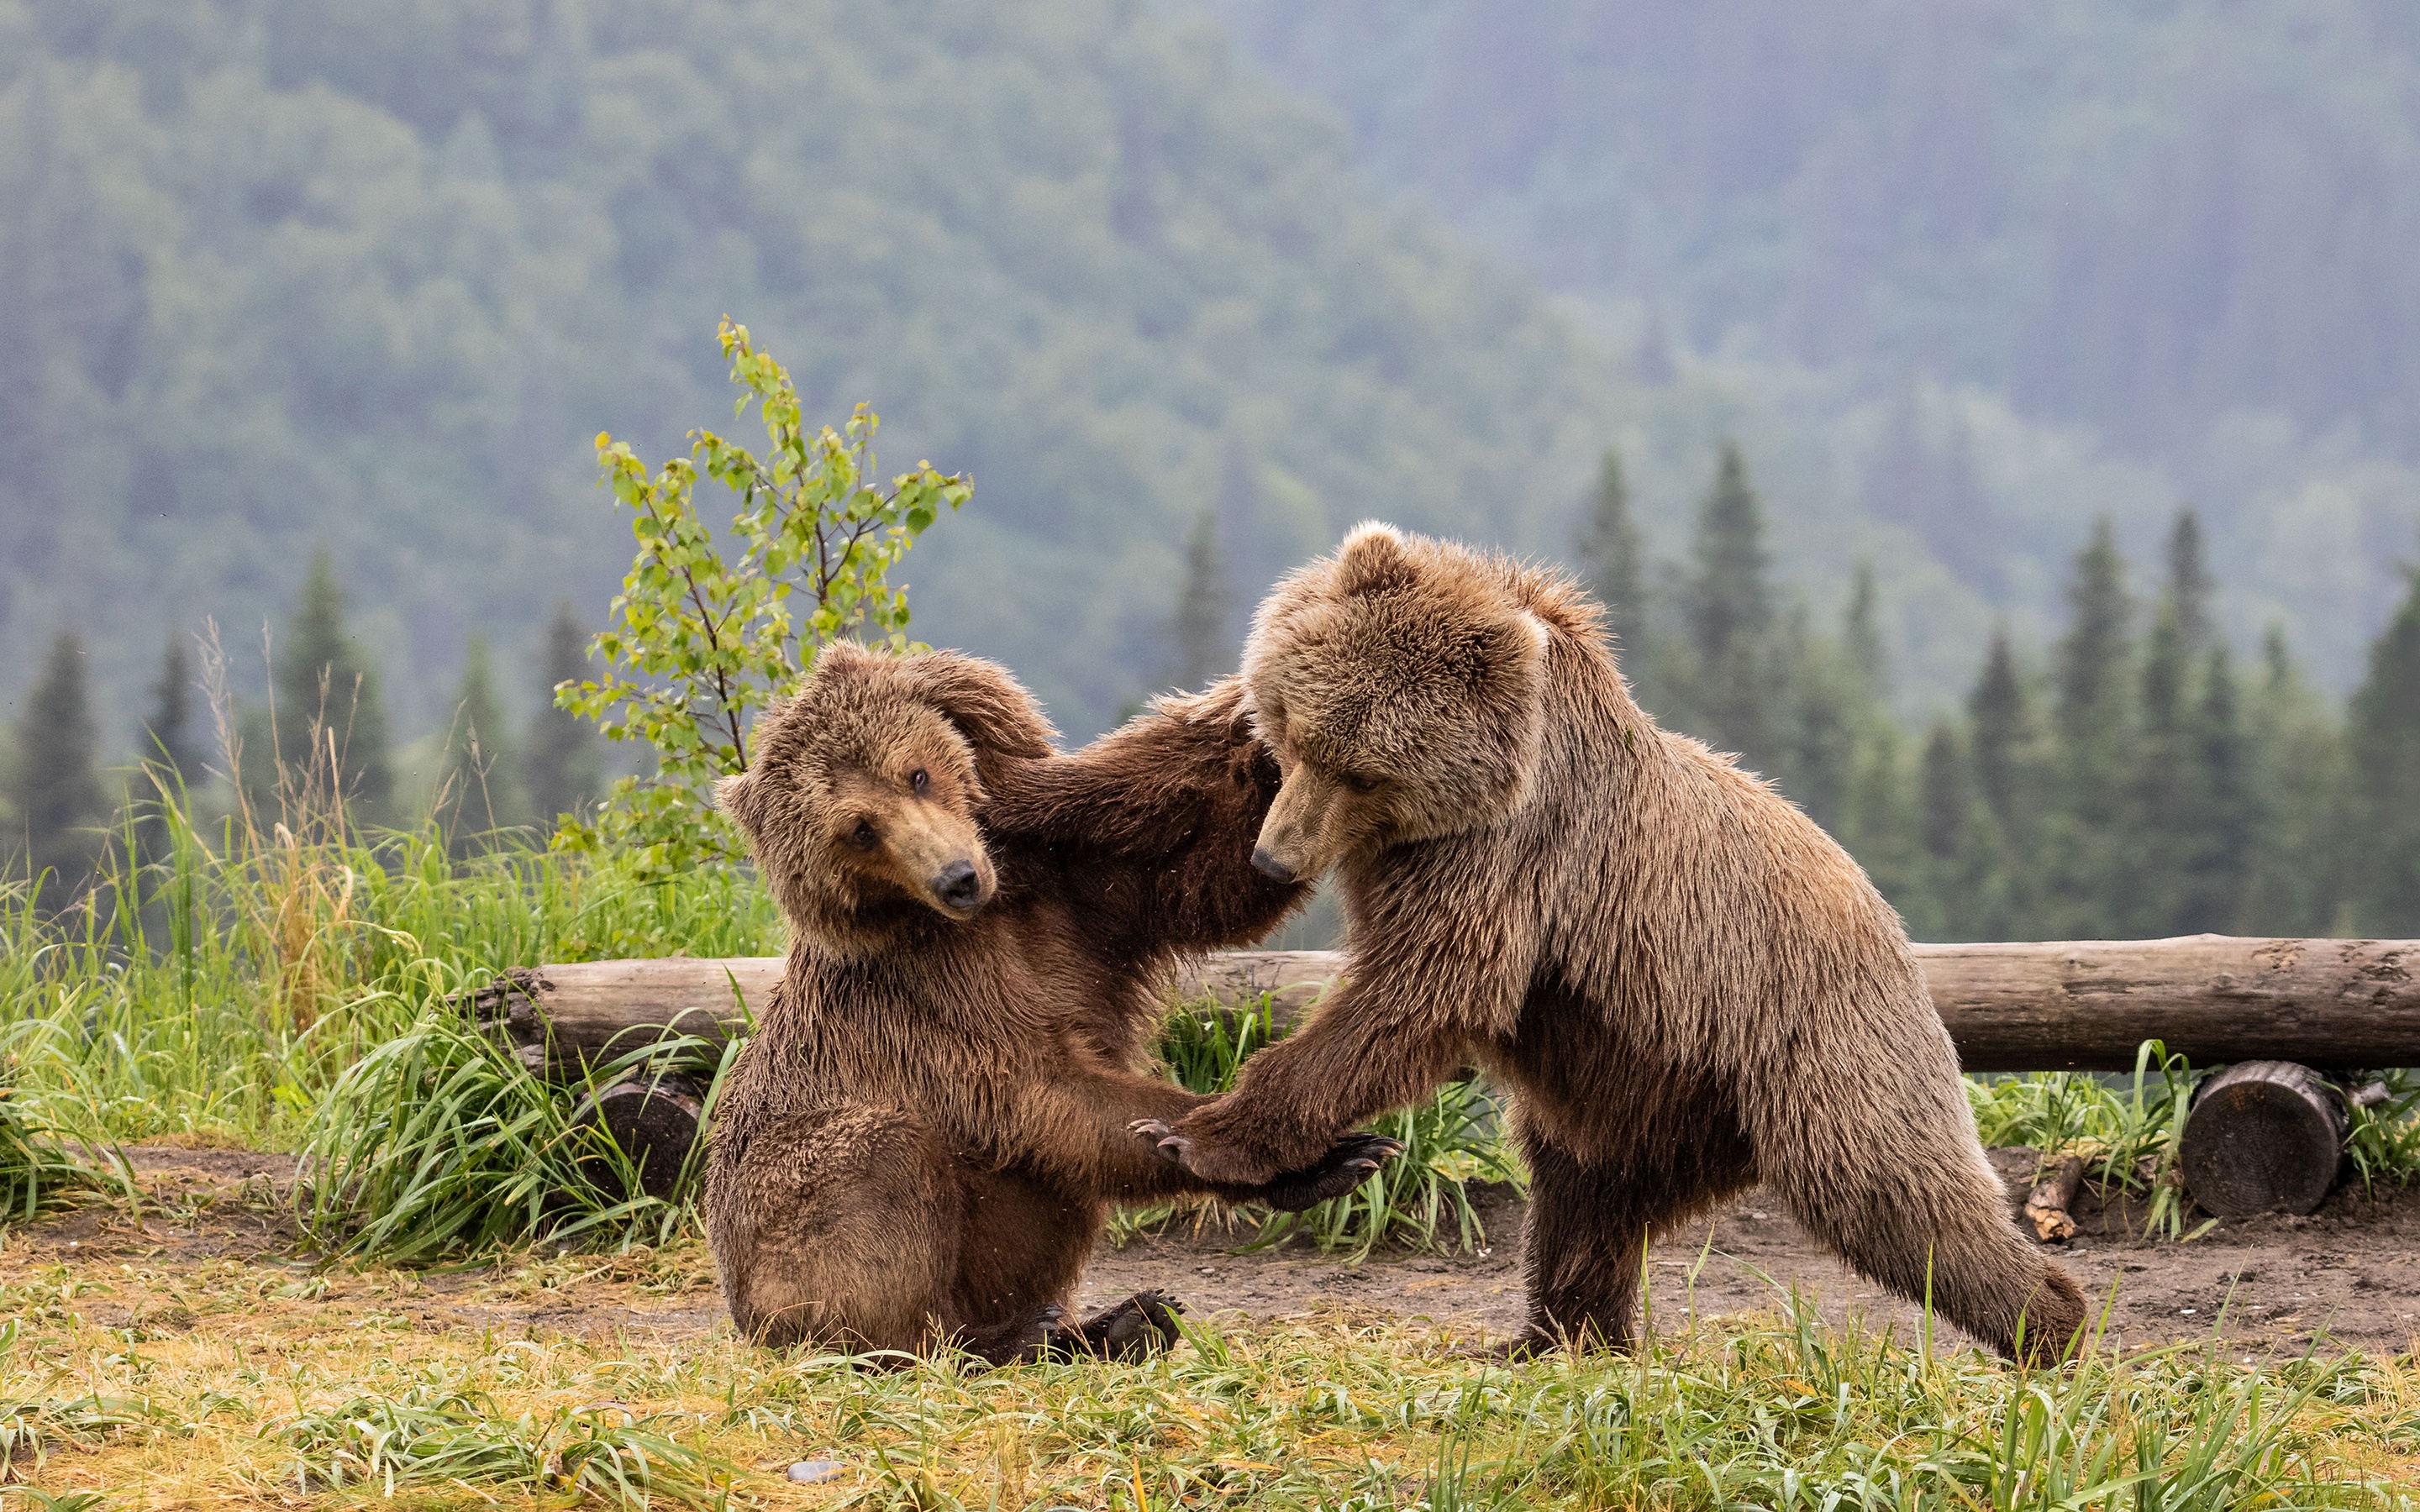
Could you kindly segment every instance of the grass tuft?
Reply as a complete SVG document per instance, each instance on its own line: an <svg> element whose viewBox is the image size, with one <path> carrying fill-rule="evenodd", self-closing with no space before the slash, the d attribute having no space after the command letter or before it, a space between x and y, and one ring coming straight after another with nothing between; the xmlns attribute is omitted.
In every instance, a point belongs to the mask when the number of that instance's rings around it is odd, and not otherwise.
<svg viewBox="0 0 2420 1512"><path fill-rule="evenodd" d="M1467 1189L1472 1181L1510 1182L1526 1189L1527 1172L1506 1135L1498 1096L1475 1076L1446 1084L1422 1103L1382 1117L1367 1127L1404 1141L1405 1150L1354 1192L1300 1213L1255 1213L1247 1218L1257 1227L1247 1248L1270 1248L1299 1236L1325 1251L1364 1259L1379 1243L1390 1242L1419 1249L1479 1248L1487 1238ZM1269 995L1238 1010L1212 1000L1177 1005L1166 1021L1156 1054L1166 1074L1189 1089L1206 1094L1229 1092L1248 1057L1282 1037ZM1121 1244L1139 1233L1158 1231L1187 1206L1165 1201L1124 1211L1113 1220L1112 1238Z"/></svg>

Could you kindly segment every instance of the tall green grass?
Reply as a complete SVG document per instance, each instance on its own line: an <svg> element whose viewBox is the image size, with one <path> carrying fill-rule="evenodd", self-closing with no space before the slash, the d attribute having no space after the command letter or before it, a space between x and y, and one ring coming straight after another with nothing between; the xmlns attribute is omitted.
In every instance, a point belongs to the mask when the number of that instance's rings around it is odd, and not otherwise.
<svg viewBox="0 0 2420 1512"><path fill-rule="evenodd" d="M643 886L612 860L508 848L458 861L434 825L415 831L358 831L337 805L290 804L281 818L265 822L243 810L206 822L182 792L166 791L127 816L104 853L95 885L75 906L46 916L23 883L0 888L0 996L15 1016L23 1079L87 1139L132 1140L194 1131L280 1149L297 1146L325 1096L365 1056L414 1031L504 966L639 955L778 953L779 913L748 876L722 869Z"/></svg>
<svg viewBox="0 0 2420 1512"><path fill-rule="evenodd" d="M1325 1251L1363 1258L1382 1242L1424 1249L1476 1248L1486 1242L1485 1228L1469 1196L1474 1180L1527 1185L1527 1173L1506 1134L1499 1097L1479 1077L1447 1083L1423 1102L1376 1119L1368 1127L1399 1139L1406 1148L1354 1192L1300 1213L1252 1213L1250 1248L1267 1248L1301 1236ZM1209 1001L1180 1004L1170 1012L1157 1046L1157 1058L1168 1076L1193 1091L1216 1095L1232 1089L1242 1066L1252 1054L1283 1036L1266 994L1242 1010ZM1112 1236L1119 1241L1165 1227L1185 1205L1162 1202L1125 1211L1113 1222Z"/></svg>

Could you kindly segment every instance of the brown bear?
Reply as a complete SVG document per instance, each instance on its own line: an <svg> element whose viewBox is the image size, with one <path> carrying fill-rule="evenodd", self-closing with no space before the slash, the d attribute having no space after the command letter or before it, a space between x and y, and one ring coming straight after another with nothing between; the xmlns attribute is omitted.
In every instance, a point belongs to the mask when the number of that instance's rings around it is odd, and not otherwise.
<svg viewBox="0 0 2420 1512"><path fill-rule="evenodd" d="M1246 721L1236 682L1175 699L1070 757L1052 752L1050 726L1005 670L953 653L897 657L840 644L824 651L799 693L758 723L752 767L719 789L793 929L785 973L732 1075L711 1134L706 1199L709 1236L735 1322L752 1339L878 1351L962 1348L993 1363L1078 1351L1127 1355L1167 1343L1175 1331L1168 1298L1144 1292L1079 1324L1064 1310L1113 1202L1195 1192L1296 1210L1353 1189L1397 1146L1367 1135L1326 1142L1293 1174L1253 1183L1202 1181L1157 1158L1126 1132L1136 1119L1179 1119L1203 1101L1143 1068L1176 955L1261 936L1300 903L1304 888L1257 873L1248 857L1279 777Z"/></svg>
<svg viewBox="0 0 2420 1512"><path fill-rule="evenodd" d="M2017 1234L1963 1097L1953 1046L1930 1002L1900 920L1848 854L1771 786L1694 740L1659 730L1632 700L1592 603L1562 576L1371 523L1276 588L1256 614L1243 666L1251 715L1284 773L1254 858L1274 879L1338 875L1349 931L1344 980L1301 1031L1250 1059L1233 1094L1184 1119L1137 1128L1203 1180L1249 1183L1312 1159L1344 1128L1417 1098L1472 1058L1509 1087L1534 1187L1524 1247L1529 1321L1516 1352L1562 1341L1626 1345L1648 1238L1750 1182L1769 1182L1812 1232L1868 1277L1936 1309L2004 1355L2051 1356L2079 1337L2086 1308L2074 1282Z"/></svg>

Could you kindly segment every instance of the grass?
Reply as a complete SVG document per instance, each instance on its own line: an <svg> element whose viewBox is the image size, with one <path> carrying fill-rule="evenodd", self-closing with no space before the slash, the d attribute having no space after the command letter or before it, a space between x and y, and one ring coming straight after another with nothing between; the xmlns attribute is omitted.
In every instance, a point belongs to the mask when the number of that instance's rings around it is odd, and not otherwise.
<svg viewBox="0 0 2420 1512"><path fill-rule="evenodd" d="M1191 1343L1142 1365L1041 1365L983 1373L949 1360L872 1370L839 1358L750 1349L728 1334L647 1330L646 1313L695 1297L706 1257L689 1241L616 1266L552 1257L450 1280L374 1268L326 1273L322 1288L287 1287L232 1261L59 1268L1 1256L0 1424L15 1477L46 1499L99 1494L132 1507L399 1499L415 1505L810 1505L825 1507L1663 1507L2055 1509L2411 1508L2420 1475L2420 1362L2346 1355L2249 1362L2213 1341L2027 1373L1909 1336L1823 1326L1798 1302L1656 1335L1633 1357L1551 1358L1512 1369L1456 1353L1451 1335L1331 1317L1253 1328L1228 1318L1189 1320ZM432 1306L504 1315L561 1294L638 1319L621 1332L428 1325ZM845 1468L827 1488L786 1483L783 1466L828 1453Z"/></svg>
<svg viewBox="0 0 2420 1512"><path fill-rule="evenodd" d="M456 861L437 830L359 832L337 807L314 810L299 799L273 822L240 811L205 825L182 800L156 803L125 823L105 856L98 885L80 906L45 918L23 884L0 887L0 999L13 1006L23 1086L43 1093L59 1126L88 1141L131 1141L181 1134L221 1137L263 1149L298 1149L327 1095L363 1057L450 1014L455 997L506 965L643 955L779 953L779 913L750 878L725 870L644 886L614 864L517 848Z"/></svg>
<svg viewBox="0 0 2420 1512"><path fill-rule="evenodd" d="M1969 1098L1984 1143L2039 1149L2046 1158L2071 1154L2085 1157L2090 1178L2105 1188L2148 1196L2145 1219L2150 1232L2177 1240L2207 1229L2194 1225L2178 1165L2178 1151L2197 1076L2193 1067L2154 1040L2141 1046L2133 1074L2122 1078L2071 1072L1967 1079ZM2420 1174L2420 1086L2409 1071L2390 1071L2380 1074L2381 1101L2351 1106L2347 1157L2365 1186L2381 1181L2408 1183Z"/></svg>
<svg viewBox="0 0 2420 1512"><path fill-rule="evenodd" d="M1299 1236L1326 1252L1346 1254L1357 1262L1383 1242L1419 1249L1478 1248L1487 1238L1467 1189L1471 1181L1509 1182L1526 1189L1527 1173L1506 1135L1499 1097L1475 1077L1448 1082L1421 1103L1383 1117L1369 1126L1401 1140L1406 1148L1355 1192L1303 1212L1241 1214L1252 1232L1245 1248L1269 1248ZM1264 994L1255 1004L1234 1009L1210 999L1173 1007L1156 1052L1166 1073L1188 1089L1211 1095L1231 1090L1242 1065L1252 1054L1281 1038L1270 995ZM1113 1221L1111 1239L1122 1244L1140 1234L1157 1231L1196 1205L1163 1201L1121 1211Z"/></svg>

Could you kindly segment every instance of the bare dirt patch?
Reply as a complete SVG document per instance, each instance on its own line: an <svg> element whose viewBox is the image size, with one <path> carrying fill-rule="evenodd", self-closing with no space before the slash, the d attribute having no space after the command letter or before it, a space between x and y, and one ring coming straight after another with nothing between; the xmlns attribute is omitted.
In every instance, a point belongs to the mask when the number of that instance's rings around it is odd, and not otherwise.
<svg viewBox="0 0 2420 1512"><path fill-rule="evenodd" d="M2300 1351L2319 1336L2371 1353L2408 1350L2420 1335L2420 1190L2382 1187L2366 1196L2356 1184L2342 1187L2311 1217L2271 1216L2223 1225L2188 1242L2145 1240L2140 1205L2086 1192L2074 1207L2080 1234L2057 1251L2090 1296L2109 1303L2108 1338L2131 1349L2222 1335L2264 1350ZM1256 1319L1293 1318L1338 1308L1427 1319L1458 1333L1502 1337L1524 1324L1518 1239L1524 1206L1510 1191L1497 1189L1479 1203L1491 1242L1480 1255L1416 1256L1381 1252L1357 1267L1299 1248L1270 1255L1233 1256L1236 1235L1176 1230L1100 1255L1086 1276L1082 1301L1093 1306L1144 1286L1160 1286L1182 1297L1196 1317L1233 1309ZM1859 1279L1808 1238L1773 1194L1758 1189L1667 1238L1647 1256L1655 1327L1784 1305L1794 1288L1830 1322L1854 1312L1875 1326L1919 1327L1921 1310ZM2029 1187L2038 1157L2030 1149L1993 1150L2014 1215Z"/></svg>
<svg viewBox="0 0 2420 1512"><path fill-rule="evenodd" d="M0 1244L0 1285L57 1284L94 1324L141 1330L317 1332L377 1325L429 1333L459 1329L527 1337L699 1339L727 1325L703 1245L619 1257L535 1254L462 1271L381 1272L319 1267L298 1249L284 1198L292 1157L241 1150L147 1146L127 1151L147 1198L137 1213L96 1205L8 1230ZM2214 1330L2248 1350L2299 1351L2319 1338L2374 1353L2406 1351L2420 1338L2420 1190L2348 1185L2310 1218L2273 1216L2223 1225L2189 1242L2144 1240L2138 1207L2085 1194L2075 1207L2081 1231L2063 1257L2090 1294L2110 1300L2109 1337L2129 1349L2211 1337ZM1507 1189L1480 1195L1490 1241L1478 1254L1428 1255L1384 1249L1357 1265L1298 1244L1277 1252L1234 1254L1249 1227L1172 1225L1168 1233L1101 1250L1085 1279L1080 1300L1094 1306L1150 1286L1183 1297L1194 1317L1237 1324L1329 1314L1426 1320L1455 1335L1504 1336L1523 1322L1518 1242L1524 1205ZM1783 1306L1793 1288L1831 1322L1855 1312L1871 1324L1916 1330L1919 1310L1854 1276L1807 1238L1771 1194L1755 1191L1669 1237L1647 1256L1655 1328ZM1993 1151L2017 1207L2034 1168L2031 1150ZM213 1318L227 1307L205 1299L245 1297L240 1314Z"/></svg>

